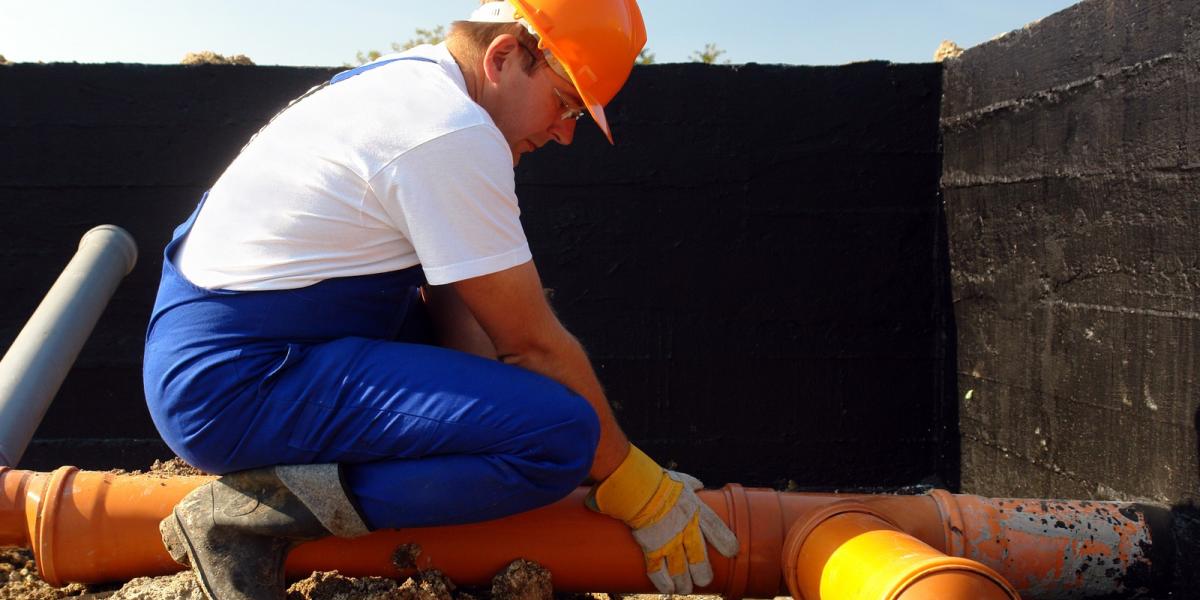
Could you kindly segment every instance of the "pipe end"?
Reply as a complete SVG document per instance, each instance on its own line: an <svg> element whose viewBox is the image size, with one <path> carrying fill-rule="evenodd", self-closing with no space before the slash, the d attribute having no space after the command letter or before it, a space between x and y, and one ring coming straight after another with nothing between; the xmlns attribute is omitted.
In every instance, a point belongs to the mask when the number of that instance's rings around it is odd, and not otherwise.
<svg viewBox="0 0 1200 600"><path fill-rule="evenodd" d="M79 246L81 250L87 243L98 242L105 244L110 244L119 249L124 259L124 274L128 275L137 263L138 251L134 238L124 229L118 226L110 224L104 224L91 229L82 236Z"/></svg>

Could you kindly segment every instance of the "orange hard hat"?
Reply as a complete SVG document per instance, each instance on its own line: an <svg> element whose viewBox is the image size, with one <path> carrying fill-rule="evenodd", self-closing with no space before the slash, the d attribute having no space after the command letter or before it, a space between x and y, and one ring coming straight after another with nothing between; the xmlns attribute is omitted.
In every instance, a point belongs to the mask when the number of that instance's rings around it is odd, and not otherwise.
<svg viewBox="0 0 1200 600"><path fill-rule="evenodd" d="M539 39L539 46L550 53L574 85L592 117L611 143L613 138L603 109L624 85L647 38L644 22L636 0L506 0L515 10L514 17L524 23Z"/></svg>

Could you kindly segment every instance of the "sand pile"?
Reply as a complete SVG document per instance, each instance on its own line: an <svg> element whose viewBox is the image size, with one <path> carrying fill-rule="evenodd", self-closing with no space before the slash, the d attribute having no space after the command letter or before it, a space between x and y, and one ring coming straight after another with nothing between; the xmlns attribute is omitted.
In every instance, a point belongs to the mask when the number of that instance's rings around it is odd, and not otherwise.
<svg viewBox="0 0 1200 600"><path fill-rule="evenodd" d="M202 51L200 52L188 52L182 60L180 64L187 65L202 65L206 64L229 65L241 65L254 66L253 61L245 55L239 54L227 56L210 51Z"/></svg>
<svg viewBox="0 0 1200 600"><path fill-rule="evenodd" d="M39 578L31 551L8 548L0 548L0 600L51 600L80 595L90 592L86 585L74 584L61 588L53 588Z"/></svg>

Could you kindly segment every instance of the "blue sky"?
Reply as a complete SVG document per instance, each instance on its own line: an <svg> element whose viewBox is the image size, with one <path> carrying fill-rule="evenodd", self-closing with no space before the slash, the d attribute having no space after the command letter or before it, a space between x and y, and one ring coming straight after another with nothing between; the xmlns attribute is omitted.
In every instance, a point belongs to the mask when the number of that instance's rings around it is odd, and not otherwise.
<svg viewBox="0 0 1200 600"><path fill-rule="evenodd" d="M468 15L478 0L203 0L0 0L0 53L13 62L43 61L176 63L189 51L211 50L223 54L245 54L258 64L334 66L353 61L356 50L387 49L390 42L410 39L416 27L429 28ZM681 62L710 41L728 52L723 58L735 63L749 62L830 65L874 59L902 62L929 62L942 39L952 39L965 49L1075 4L1067 0L743 0L735 3L704 0L641 0L650 39L648 46L660 62Z"/></svg>

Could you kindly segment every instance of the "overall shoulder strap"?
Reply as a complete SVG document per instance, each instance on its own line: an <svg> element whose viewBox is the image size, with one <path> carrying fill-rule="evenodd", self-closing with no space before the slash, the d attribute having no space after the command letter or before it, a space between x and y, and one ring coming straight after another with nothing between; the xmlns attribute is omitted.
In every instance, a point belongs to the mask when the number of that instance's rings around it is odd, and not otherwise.
<svg viewBox="0 0 1200 600"><path fill-rule="evenodd" d="M319 87L340 82L375 68L401 60L409 60L432 63L436 64L437 61L424 57L417 57L400 57L374 62L364 65L336 74L326 83Z"/></svg>
<svg viewBox="0 0 1200 600"><path fill-rule="evenodd" d="M267 123L255 133L239 151L239 154L270 124L290 108L306 98L333 84L335 84L376 68L398 61L409 60L437 64L436 60L425 57L410 56L412 57L400 57L374 62L341 72L335 75L329 80L313 87L300 96L294 99L269 119Z"/></svg>

